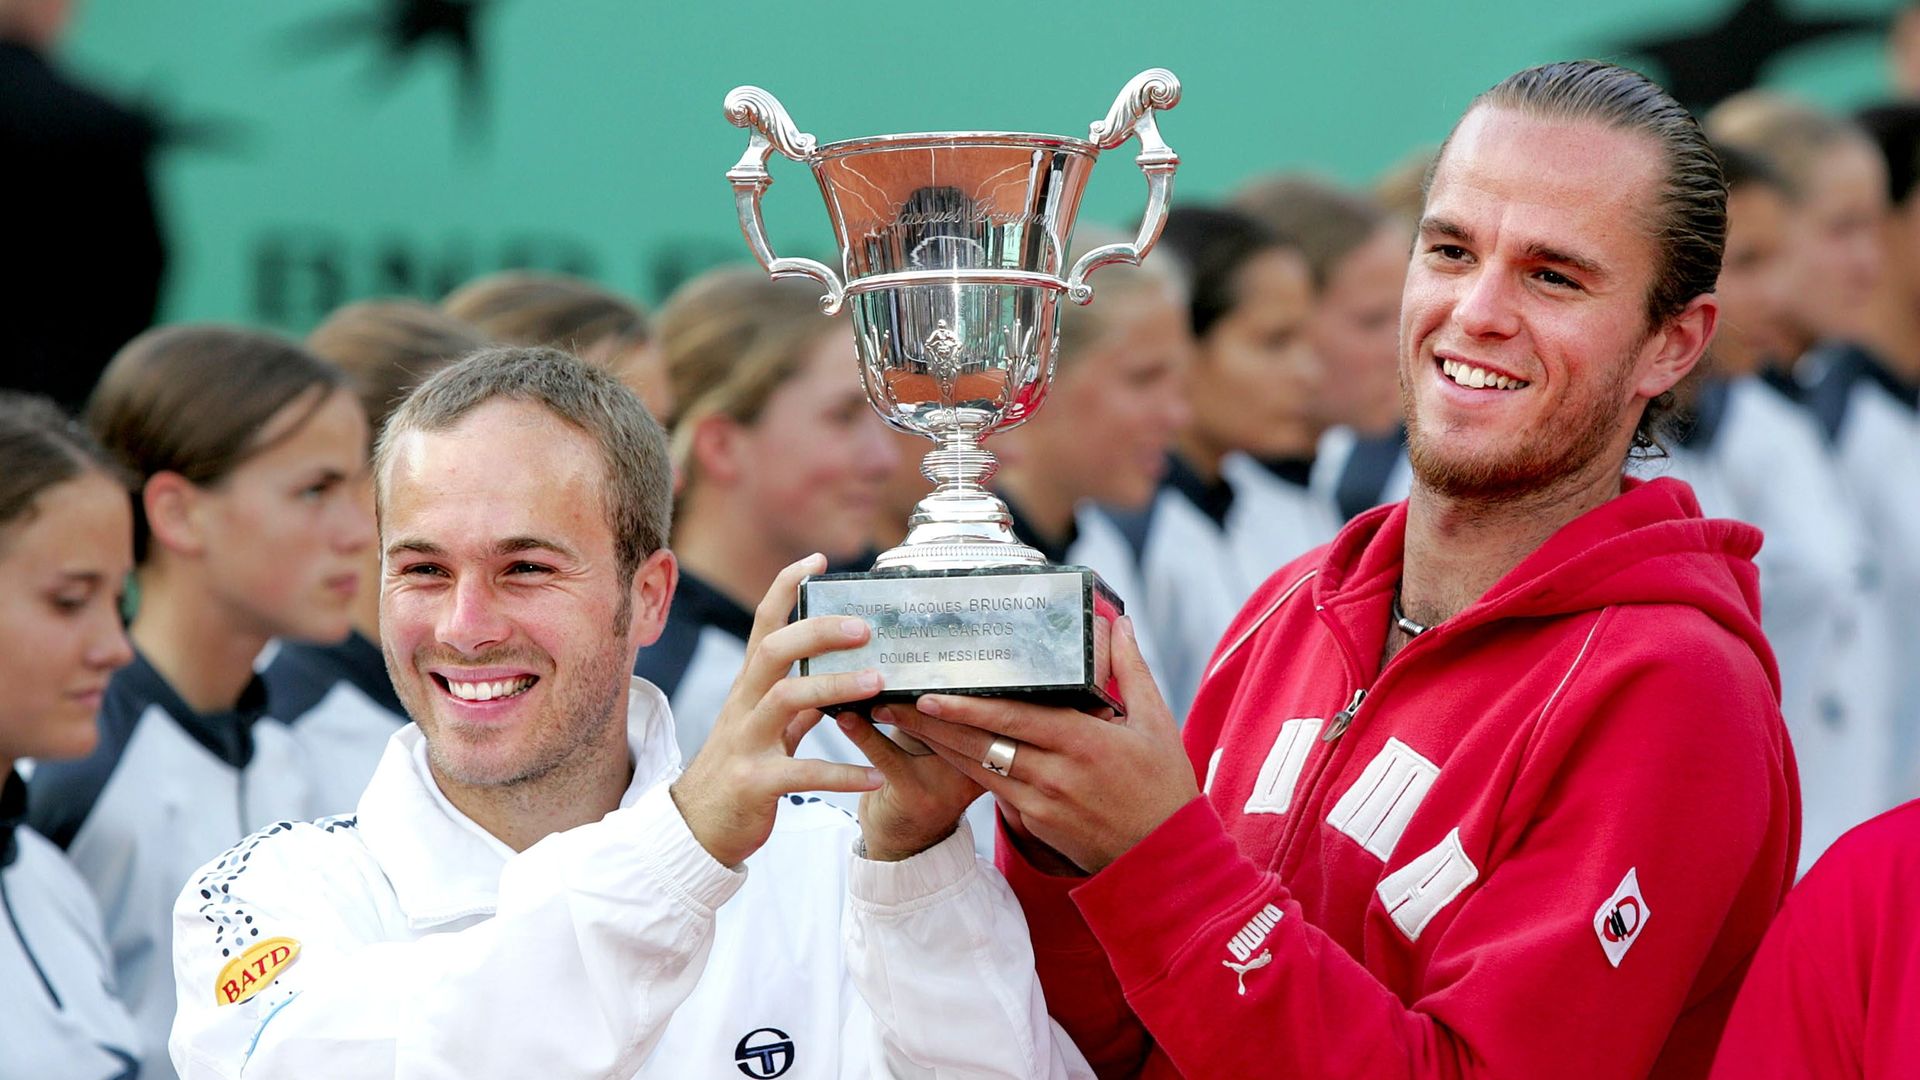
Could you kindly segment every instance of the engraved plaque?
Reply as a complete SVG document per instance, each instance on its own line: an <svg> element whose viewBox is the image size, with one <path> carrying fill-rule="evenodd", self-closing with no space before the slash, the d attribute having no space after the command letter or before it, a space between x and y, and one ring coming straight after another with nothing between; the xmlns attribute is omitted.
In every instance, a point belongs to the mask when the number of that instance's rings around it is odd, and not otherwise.
<svg viewBox="0 0 1920 1080"><path fill-rule="evenodd" d="M801 674L845 672L871 668L881 671L886 687L875 701L906 700L931 692L1020 697L1088 707L1119 707L1109 656L1111 622L1121 614L1121 602L1091 569L1071 566L960 571L917 571L819 575L802 583L799 616L848 615L865 620L874 631L867 645L802 661Z"/></svg>

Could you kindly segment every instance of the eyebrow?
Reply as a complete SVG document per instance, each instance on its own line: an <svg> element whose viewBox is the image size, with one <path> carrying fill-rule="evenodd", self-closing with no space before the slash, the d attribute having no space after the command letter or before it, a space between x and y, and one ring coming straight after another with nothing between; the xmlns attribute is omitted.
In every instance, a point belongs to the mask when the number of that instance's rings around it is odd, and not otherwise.
<svg viewBox="0 0 1920 1080"><path fill-rule="evenodd" d="M1553 263L1570 267L1591 278L1605 279L1609 276L1601 265L1589 258L1539 243L1533 243L1526 246L1525 254L1532 261Z"/></svg>
<svg viewBox="0 0 1920 1080"><path fill-rule="evenodd" d="M496 555L505 555L533 551L550 551L576 561L579 557L573 548L556 540L533 536L519 536L505 539L497 543L494 550Z"/></svg>
<svg viewBox="0 0 1920 1080"><path fill-rule="evenodd" d="M499 556L517 554L532 551L550 551L570 559L579 559L578 553L571 547L556 540L529 535L505 538L494 545L492 555ZM427 540L410 538L399 540L388 546L385 553L390 557L405 553L418 554L433 558L444 558L448 556L447 550Z"/></svg>
<svg viewBox="0 0 1920 1080"><path fill-rule="evenodd" d="M1523 254L1530 261L1551 263L1569 267L1585 275L1599 279L1611 277L1603 266L1590 258L1542 243L1534 242L1525 246ZM1445 218L1427 217L1420 222L1419 229L1422 234L1438 235L1468 243L1472 242L1472 233L1463 225Z"/></svg>
<svg viewBox="0 0 1920 1080"><path fill-rule="evenodd" d="M60 576L62 583L82 583L90 585L96 585L105 580L105 576L97 571L63 571Z"/></svg>
<svg viewBox="0 0 1920 1080"><path fill-rule="evenodd" d="M1471 233L1463 225L1444 218L1429 216L1420 221L1418 231L1423 234L1435 234L1464 241L1472 240Z"/></svg>

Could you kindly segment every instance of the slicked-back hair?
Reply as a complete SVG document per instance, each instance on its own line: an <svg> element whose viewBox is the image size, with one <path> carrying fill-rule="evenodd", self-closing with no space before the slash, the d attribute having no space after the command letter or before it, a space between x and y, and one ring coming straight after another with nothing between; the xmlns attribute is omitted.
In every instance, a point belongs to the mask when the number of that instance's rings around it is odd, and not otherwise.
<svg viewBox="0 0 1920 1080"><path fill-rule="evenodd" d="M123 347L105 369L86 408L86 423L102 445L142 484L159 472L173 472L202 488L216 486L249 459L296 435L338 391L349 387L348 375L290 340L254 329L207 324L164 327L144 332ZM151 531L141 499L134 499L134 548L136 561L146 562ZM300 402L297 420L263 441L260 433L281 410Z"/></svg>
<svg viewBox="0 0 1920 1080"><path fill-rule="evenodd" d="M38 509L38 500L44 492L94 471L125 488L131 488L131 478L80 424L44 397L11 391L0 391L0 550L4 547L14 528L31 522Z"/></svg>
<svg viewBox="0 0 1920 1080"><path fill-rule="evenodd" d="M1598 60L1556 62L1520 71L1479 95L1467 111L1484 106L1507 109L1545 120L1594 123L1615 130L1640 134L1656 143L1665 168L1650 209L1649 232L1656 246L1655 276L1646 301L1650 329L1678 315L1694 298L1715 290L1725 248L1727 189L1720 161L1695 118L1662 88L1637 72ZM1634 435L1633 450L1659 453L1672 421L1676 396L1671 390L1649 401Z"/></svg>
<svg viewBox="0 0 1920 1080"><path fill-rule="evenodd" d="M604 472L604 510L612 533L621 582L630 582L641 561L666 544L671 522L671 475L663 431L637 397L614 376L559 350L545 347L496 347L481 351L439 370L407 396L390 415L375 444L376 504L384 508L387 473L396 445L409 434L446 432L479 407L497 400L535 404L590 437L599 450Z"/></svg>

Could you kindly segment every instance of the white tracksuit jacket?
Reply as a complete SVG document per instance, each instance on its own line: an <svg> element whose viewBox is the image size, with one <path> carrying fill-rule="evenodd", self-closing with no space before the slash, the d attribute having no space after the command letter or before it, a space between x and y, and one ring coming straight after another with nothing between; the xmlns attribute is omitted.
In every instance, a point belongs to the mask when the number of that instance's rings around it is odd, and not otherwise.
<svg viewBox="0 0 1920 1080"><path fill-rule="evenodd" d="M1705 514L1742 520L1761 528L1765 541L1754 559L1760 575L1762 625L1779 665L1783 713L1792 738L1801 790L1803 819L1799 868L1802 873L1845 831L1907 799L1893 776L1897 707L1889 695L1896 656L1863 527L1819 431L1807 413L1757 376L1703 384L1691 433L1671 449L1669 459L1636 465L1637 474L1672 476L1691 484Z"/></svg>
<svg viewBox="0 0 1920 1080"><path fill-rule="evenodd" d="M1299 512L1305 504L1319 505L1319 498L1304 490L1296 498L1285 494L1282 482L1257 461L1240 454L1229 454L1221 464L1221 484L1228 494L1223 509L1204 505L1224 493L1208 486L1176 457L1151 507L1143 514L1119 515L1138 552L1146 618L1159 653L1152 672L1176 718L1183 722L1207 666L1229 624L1255 590L1273 571L1333 536L1339 525L1330 511Z"/></svg>
<svg viewBox="0 0 1920 1080"><path fill-rule="evenodd" d="M418 727L397 732L354 816L275 826L244 841L191 880L174 911L179 1008L170 1049L182 1078L385 1078L568 1080L575 1078L1090 1077L1082 1058L1047 1017L1021 912L1001 878L974 858L967 829L914 859L885 865L849 856L859 830L841 811L811 799L785 799L770 841L741 868L721 867L695 841L667 793L680 765L669 710L658 689L634 679L628 727L637 772L620 808L600 821L555 834L517 855L450 805L431 780Z"/></svg>
<svg viewBox="0 0 1920 1080"><path fill-rule="evenodd" d="M83 880L54 845L20 822L25 810L25 785L14 772L0 772L0 1080L128 1080L139 1073L138 1043L132 1021L114 992L114 978L98 910Z"/></svg>

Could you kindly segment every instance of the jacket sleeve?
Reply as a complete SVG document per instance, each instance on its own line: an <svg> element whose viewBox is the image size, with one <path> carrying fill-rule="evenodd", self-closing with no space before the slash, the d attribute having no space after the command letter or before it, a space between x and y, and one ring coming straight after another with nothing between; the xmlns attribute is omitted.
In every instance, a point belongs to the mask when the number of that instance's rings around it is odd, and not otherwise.
<svg viewBox="0 0 1920 1080"><path fill-rule="evenodd" d="M1003 825L997 840L997 862L1022 907L1032 932L1037 972L1055 1018L1102 1077L1136 1075L1152 1048L1151 1037L1130 1004L1103 946L1072 899L1072 890L1088 879L1051 875L1034 867L1009 840ZM1183 739L1197 778L1204 784L1210 782L1210 766L1234 686L1243 676L1252 649L1242 648L1279 606L1304 584L1317 551L1284 566L1257 591L1230 626L1210 660L1206 678L1183 729Z"/></svg>
<svg viewBox="0 0 1920 1080"><path fill-rule="evenodd" d="M1686 1009L1727 993L1791 877L1792 777L1774 703L1757 663L1704 662L1639 662L1584 693L1579 718L1535 737L1569 742L1558 768L1518 777L1535 809L1527 820L1502 822L1499 838L1474 840L1477 879L1427 932L1417 965L1391 975L1391 987L1305 918L1280 878L1241 855L1209 803L1197 799L1072 895L1111 960L1131 1008L1156 1041L1148 1075L1365 1078L1554 1076L1559 1080L1647 1076ZM1646 920L1626 952L1610 959L1601 936L1605 906L1632 870ZM1228 946L1256 918L1266 931L1257 956L1236 955ZM1375 894L1365 915L1378 933L1386 912ZM1390 869L1411 861L1399 851Z"/></svg>
<svg viewBox="0 0 1920 1080"><path fill-rule="evenodd" d="M1873 1046L1871 1012L1897 1017L1896 1030L1910 1030L1913 1002L1893 993L1907 943L1880 935L1910 921L1903 914L1912 908L1911 876L1904 881L1895 869L1915 862L1911 854L1884 844L1885 830L1902 812L1896 811L1841 838L1795 888L1767 933L1743 982L1714 1061L1712 1080L1788 1080L1812 1076L1871 1076L1890 1062L1885 1055L1895 1046ZM1911 846L1912 834L1897 836L1899 848Z"/></svg>
<svg viewBox="0 0 1920 1080"><path fill-rule="evenodd" d="M855 858L849 876L847 962L856 987L874 1014L877 1041L870 1058L885 1065L880 1074L900 1080L1082 1080L1094 1074L1068 1037L1049 1019L1047 1002L1036 977L1026 923L1005 882L976 858L969 828L964 821L954 835L919 855L894 863Z"/></svg>
<svg viewBox="0 0 1920 1080"><path fill-rule="evenodd" d="M663 783L601 821L553 835L508 860L499 880L497 911L470 927L406 940L382 940L412 933L396 913L371 910L365 896L391 889L371 862L328 858L322 826L288 826L293 836L252 838L187 887L175 908L175 958L179 1005L170 1050L183 1080L303 1078L595 1078L631 1075L639 1069L674 1011L697 983L713 936L715 909L736 891L745 874L717 864L692 837ZM264 977L273 959L241 950L275 938L290 939L299 950L253 998L224 1003L249 988L249 969Z"/></svg>
<svg viewBox="0 0 1920 1080"><path fill-rule="evenodd" d="M997 862L1020 905L1030 931L1036 973L1054 1018L1101 1076L1130 1075L1142 1064L1151 1045L1145 1028L1134 1015L1106 953L1071 898L1071 890L1088 879L1050 875L1034 867L1008 839L1003 825L996 846Z"/></svg>

